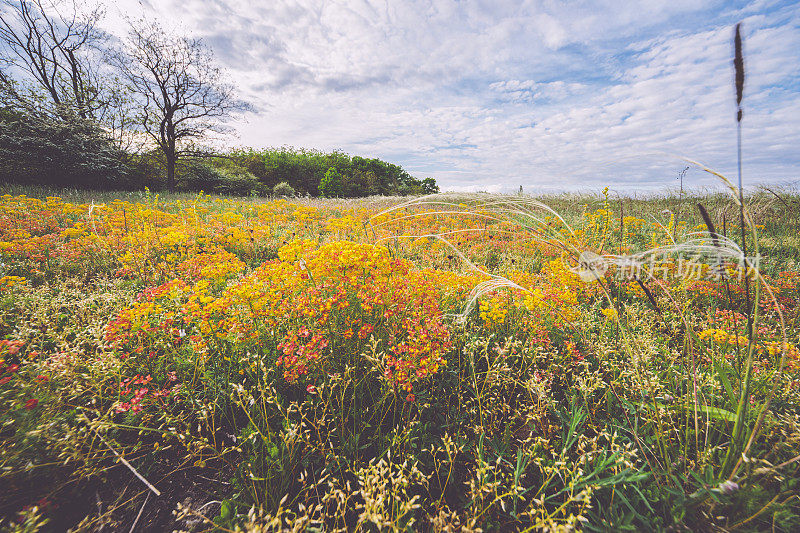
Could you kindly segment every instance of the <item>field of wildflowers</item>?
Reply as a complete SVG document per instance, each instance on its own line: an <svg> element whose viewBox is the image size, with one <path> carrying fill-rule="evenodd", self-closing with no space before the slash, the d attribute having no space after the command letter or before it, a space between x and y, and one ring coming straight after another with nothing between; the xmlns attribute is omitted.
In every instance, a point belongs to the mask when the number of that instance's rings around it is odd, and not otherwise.
<svg viewBox="0 0 800 533"><path fill-rule="evenodd" d="M761 192L748 197L746 260L742 259L738 207L723 196L619 198L605 190L600 196L558 196L539 201L523 196L439 195L417 199L275 200L145 194L118 201L107 195L31 192L0 197L0 527L3 531L100 530L270 531L289 530L529 531L798 530L800 526L800 259L800 196Z"/></svg>

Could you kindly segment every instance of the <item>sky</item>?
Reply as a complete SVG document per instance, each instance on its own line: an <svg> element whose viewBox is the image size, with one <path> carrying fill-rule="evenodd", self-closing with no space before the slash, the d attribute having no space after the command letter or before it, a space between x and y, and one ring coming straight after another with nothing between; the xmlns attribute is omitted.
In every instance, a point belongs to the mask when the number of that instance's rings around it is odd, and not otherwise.
<svg viewBox="0 0 800 533"><path fill-rule="evenodd" d="M724 2L715 0L565 1L352 1L118 0L108 7L104 27L121 36L125 31L125 17L157 19L171 31L204 39L252 109L231 124L237 133L228 143L257 148L291 146L380 158L401 165L417 178L434 177L443 190L505 192L597 191L606 186L620 193L674 189L688 157L736 180L736 131L732 57L733 25L743 22L746 80L742 129L744 185L800 183L800 3L764 0ZM685 174L685 187L714 187L716 179L692 166Z"/></svg>

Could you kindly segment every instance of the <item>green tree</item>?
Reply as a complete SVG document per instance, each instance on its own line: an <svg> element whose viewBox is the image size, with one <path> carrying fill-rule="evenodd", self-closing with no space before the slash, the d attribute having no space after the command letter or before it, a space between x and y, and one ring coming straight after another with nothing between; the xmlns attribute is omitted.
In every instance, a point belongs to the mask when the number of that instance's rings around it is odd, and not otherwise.
<svg viewBox="0 0 800 533"><path fill-rule="evenodd" d="M325 174L319 184L319 194L325 197L331 198L344 196L344 180L342 176L335 167L330 167Z"/></svg>
<svg viewBox="0 0 800 533"><path fill-rule="evenodd" d="M354 169L349 180L347 180L346 193L347 197L362 197L380 194L381 190L379 181L377 177L373 172L368 170Z"/></svg>
<svg viewBox="0 0 800 533"><path fill-rule="evenodd" d="M228 158L253 175L266 186L271 185L266 181L267 175L264 154L251 148L235 150L227 154Z"/></svg>
<svg viewBox="0 0 800 533"><path fill-rule="evenodd" d="M432 194L440 192L440 189L436 182L434 178L429 177L424 179L421 183L422 189L424 194Z"/></svg>

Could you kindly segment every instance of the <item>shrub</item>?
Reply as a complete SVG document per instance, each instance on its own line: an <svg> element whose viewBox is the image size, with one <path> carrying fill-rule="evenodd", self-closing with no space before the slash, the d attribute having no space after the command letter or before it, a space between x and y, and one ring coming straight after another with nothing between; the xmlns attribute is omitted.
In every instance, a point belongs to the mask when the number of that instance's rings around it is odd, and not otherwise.
<svg viewBox="0 0 800 533"><path fill-rule="evenodd" d="M295 197L296 193L295 189L287 182L283 181L275 185L272 191L274 196L289 197Z"/></svg>
<svg viewBox="0 0 800 533"><path fill-rule="evenodd" d="M0 113L0 182L77 187L112 188L125 188L130 186L127 168L124 163L125 155L99 126L76 115L65 114L61 117L39 116L3 109Z"/></svg>
<svg viewBox="0 0 800 533"><path fill-rule="evenodd" d="M137 154L131 154L128 159L127 164L129 179L132 188L147 188L152 191L160 191L165 188L165 161L162 153L158 150L151 150Z"/></svg>
<svg viewBox="0 0 800 533"><path fill-rule="evenodd" d="M203 162L191 162L188 167L184 176L185 189L196 191L202 190L206 192L219 194L244 196L254 194L265 194L265 188L253 175L245 170L218 168Z"/></svg>

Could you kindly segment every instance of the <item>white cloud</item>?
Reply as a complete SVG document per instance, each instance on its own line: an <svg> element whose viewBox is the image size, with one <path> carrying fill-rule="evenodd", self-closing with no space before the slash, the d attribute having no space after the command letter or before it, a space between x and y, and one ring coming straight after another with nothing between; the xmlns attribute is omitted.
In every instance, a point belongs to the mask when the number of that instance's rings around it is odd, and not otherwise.
<svg viewBox="0 0 800 533"><path fill-rule="evenodd" d="M462 190L561 188L601 187L646 188L671 185L682 164L674 154L699 159L729 174L735 169L735 128L730 64L732 23L744 17L748 77L744 129L745 170L755 181L800 179L800 131L794 118L800 116L800 57L800 8L791 4L738 2L730 9L719 1L571 2L529 1L468 2L444 1L387 2L310 0L261 2L249 7L230 1L171 0L145 5L123 0L119 9L133 17L140 13L173 21L179 29L206 38L245 96L260 110L238 126L239 143L255 146L294 145L380 157L401 164L417 176L435 176L445 189ZM108 22L118 33L125 27L118 16ZM686 177L707 185L708 180L696 172Z"/></svg>

